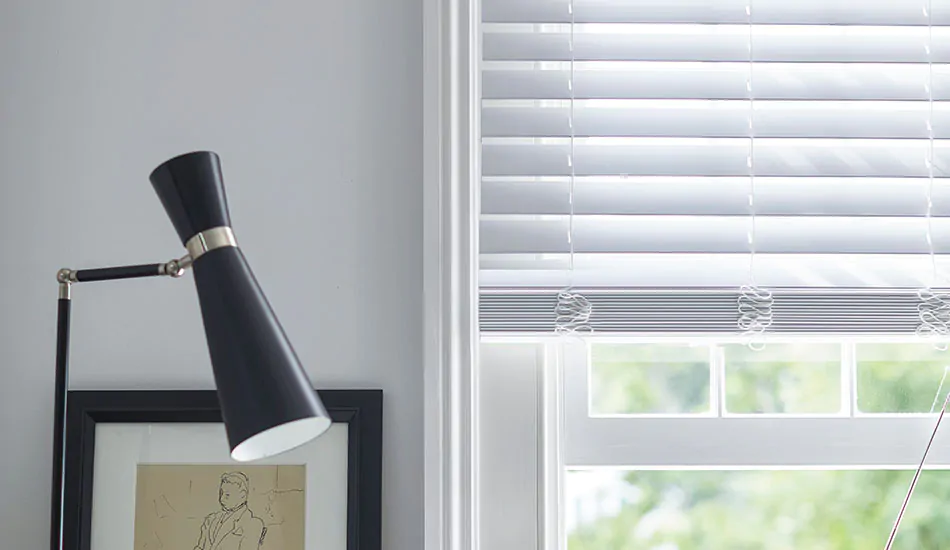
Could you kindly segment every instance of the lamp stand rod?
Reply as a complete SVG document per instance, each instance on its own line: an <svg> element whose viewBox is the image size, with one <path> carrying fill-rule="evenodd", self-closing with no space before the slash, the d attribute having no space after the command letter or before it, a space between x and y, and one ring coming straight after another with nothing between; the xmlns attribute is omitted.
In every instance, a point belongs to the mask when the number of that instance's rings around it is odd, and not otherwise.
<svg viewBox="0 0 950 550"><path fill-rule="evenodd" d="M62 528L63 497L65 466L64 454L65 440L65 411L68 380L68 355L71 302L68 283L61 283L58 305L55 383L53 462L51 502L51 550L61 550Z"/></svg>
<svg viewBox="0 0 950 550"><path fill-rule="evenodd" d="M68 364L71 305L71 284L76 283L162 276L180 277L186 268L191 266L192 260L190 255L164 263L79 270L62 269L56 274L59 285L59 298L58 303L54 403L54 430L51 505L51 550L62 550L65 477L65 465L66 412L68 389Z"/></svg>

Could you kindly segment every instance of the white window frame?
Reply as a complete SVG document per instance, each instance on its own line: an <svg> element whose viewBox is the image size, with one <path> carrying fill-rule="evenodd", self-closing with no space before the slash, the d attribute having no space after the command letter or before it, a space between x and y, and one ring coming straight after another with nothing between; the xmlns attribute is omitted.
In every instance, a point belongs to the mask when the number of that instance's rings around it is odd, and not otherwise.
<svg viewBox="0 0 950 550"><path fill-rule="evenodd" d="M478 0L423 0L423 167L423 235L424 363L423 370L424 428L424 545L427 550L477 550L477 458L476 371L473 367L477 364L478 226L480 169L478 143L479 127L480 5Z"/></svg>
<svg viewBox="0 0 950 550"><path fill-rule="evenodd" d="M865 341L916 342L912 338L808 337L769 337L769 343L824 342L843 344L842 385L846 406L840 413L820 415L768 414L736 414L723 411L724 359L720 348L712 348L711 371L712 415L594 415L590 413L589 373L590 369L589 345L603 342L711 344L741 343L742 337L712 337L592 338L564 345L563 369L564 467L614 466L644 468L777 468L883 469L916 467L934 426L936 414L871 414L856 412L854 384L855 377L853 345ZM928 466L950 465L950 438L939 432L928 459ZM935 392L940 380L934 380Z"/></svg>
<svg viewBox="0 0 950 550"><path fill-rule="evenodd" d="M519 506L507 508L504 516L484 517L481 526L485 531L502 530L535 543L532 547L545 550L566 550L564 481L568 470L603 467L648 470L678 470L915 469L933 429L937 414L876 414L855 412L853 385L844 385L851 405L839 414L817 415L775 415L718 413L706 415L591 415L589 389L590 344L598 342L719 344L741 342L740 336L642 337L593 336L583 337L491 334L480 337L484 353L482 379L483 391L496 391L480 400L493 408L505 408L508 415L529 416L536 421L537 440L526 438L518 442L496 432L507 427L498 414L489 415L481 429L486 452L499 437L507 442L507 455L524 468L524 457L536 452L536 505L518 495ZM849 347L856 342L915 342L910 338L858 337L769 337L770 344L794 341L844 343L844 361L851 362L854 355ZM950 434L944 425L935 440L927 462L927 468L950 469ZM483 509L503 505L498 496L510 495L510 487L500 485L495 472L485 472L480 486L485 495ZM526 386L524 369L537 369L537 388ZM501 395L496 388L503 383L514 383L522 394L516 399L510 389ZM723 373L721 354L718 364L713 353L713 370L718 377ZM533 389L541 393L538 399L526 398ZM854 373L842 373L853 380ZM497 543L497 537L485 535Z"/></svg>

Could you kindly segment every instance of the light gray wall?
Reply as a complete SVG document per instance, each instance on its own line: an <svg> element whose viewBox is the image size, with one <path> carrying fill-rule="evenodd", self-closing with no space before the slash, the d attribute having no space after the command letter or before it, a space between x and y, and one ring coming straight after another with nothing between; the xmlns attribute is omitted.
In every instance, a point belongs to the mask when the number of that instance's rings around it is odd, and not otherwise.
<svg viewBox="0 0 950 550"><path fill-rule="evenodd" d="M153 167L173 155L197 149L214 149L222 156L236 236L317 386L384 388L386 395L384 487L384 548L398 550L422 548L422 219L422 0L280 0L170 0L139 2L92 0L15 0L0 3L0 370L0 530L3 548L43 548L47 539L53 385L55 273L60 266L85 267L166 260L183 252L146 178ZM74 293L73 388L211 388L213 383L190 275L184 281L153 280L79 286Z"/></svg>

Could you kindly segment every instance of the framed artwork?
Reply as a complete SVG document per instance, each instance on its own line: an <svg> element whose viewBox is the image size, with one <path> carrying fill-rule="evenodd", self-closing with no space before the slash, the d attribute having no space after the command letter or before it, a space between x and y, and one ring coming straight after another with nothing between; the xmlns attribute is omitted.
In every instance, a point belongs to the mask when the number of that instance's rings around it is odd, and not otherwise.
<svg viewBox="0 0 950 550"><path fill-rule="evenodd" d="M68 396L63 526L63 549L85 550L381 550L382 391L376 390L319 390L333 423L328 431L310 443L277 456L252 463L239 463L231 459L215 391L71 391Z"/></svg>

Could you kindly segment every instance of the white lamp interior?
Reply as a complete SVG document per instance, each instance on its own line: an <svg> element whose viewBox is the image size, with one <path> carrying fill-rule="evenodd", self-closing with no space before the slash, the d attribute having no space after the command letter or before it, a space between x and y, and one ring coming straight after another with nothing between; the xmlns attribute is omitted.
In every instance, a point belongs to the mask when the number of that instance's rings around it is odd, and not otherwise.
<svg viewBox="0 0 950 550"><path fill-rule="evenodd" d="M332 422L328 417L310 417L279 425L250 437L235 447L230 454L235 461L244 462L258 460L279 454L297 447L317 437L329 428Z"/></svg>

